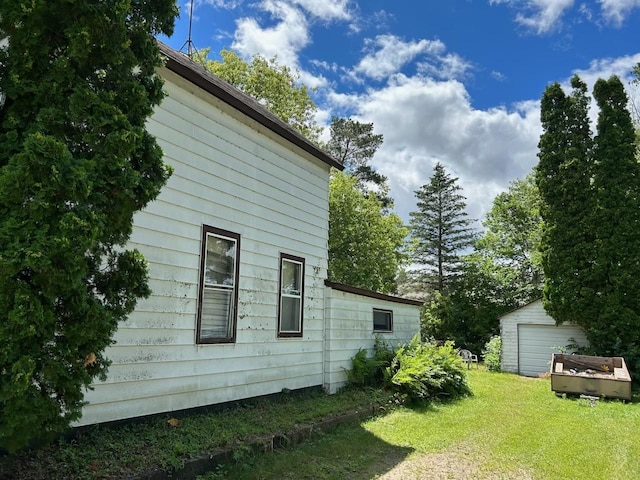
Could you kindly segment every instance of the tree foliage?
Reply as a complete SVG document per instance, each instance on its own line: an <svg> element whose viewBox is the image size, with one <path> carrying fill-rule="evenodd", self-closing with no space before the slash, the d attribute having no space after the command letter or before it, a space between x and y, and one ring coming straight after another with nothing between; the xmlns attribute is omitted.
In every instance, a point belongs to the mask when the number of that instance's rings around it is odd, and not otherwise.
<svg viewBox="0 0 640 480"><path fill-rule="evenodd" d="M444 167L438 163L428 184L423 185L416 193L418 210L410 213L410 225L413 242L412 260L421 267L427 283L432 289L444 293L446 289L460 273L460 256L463 251L473 245L474 235L470 226L472 221L467 218L465 197L458 192L462 189L457 183L457 179L446 173Z"/></svg>
<svg viewBox="0 0 640 480"><path fill-rule="evenodd" d="M477 253L462 257L460 274L445 292L436 292L425 304L421 313L421 332L423 339L452 340L456 346L479 352L493 335L499 334L499 317L514 307L506 293L509 287L504 283L499 273L486 267L482 258Z"/></svg>
<svg viewBox="0 0 640 480"><path fill-rule="evenodd" d="M0 90L4 95L0 109L0 386L0 446L9 450L19 449L35 438L46 439L80 417L84 390L96 377L104 378L108 363L103 353L119 323L133 310L137 299L148 295L146 262L137 251L124 248L132 230L132 215L156 197L171 172L162 162L162 152L145 127L146 120L163 97L162 81L155 72L161 61L154 34L171 34L176 11L174 1L74 2L52 0L45 2L1 2L0 7L0 38L8 38L8 44L0 49Z"/></svg>
<svg viewBox="0 0 640 480"><path fill-rule="evenodd" d="M196 60L203 64L211 72L258 101L271 112L310 140L317 142L321 128L316 124L315 117L317 108L311 97L311 93L308 87L300 82L299 74L288 67L278 64L276 58L266 59L259 55L255 54L250 62L246 62L233 51L223 49L220 53L221 61L205 59L209 49L201 51Z"/></svg>
<svg viewBox="0 0 640 480"><path fill-rule="evenodd" d="M394 293L396 289L396 275L400 267L405 261L404 245L407 231L397 214L386 212L381 202L373 195L364 195L357 187L357 180L348 174L334 170L331 178L329 196L329 280L384 293Z"/></svg>
<svg viewBox="0 0 640 480"><path fill-rule="evenodd" d="M485 232L477 241L475 247L478 257L487 273L501 282L504 296L503 302L514 306L521 306L540 297L544 280L541 261L540 248L543 223L540 214L540 197L534 175L530 174L524 179L520 179L511 183L507 192L500 193L493 201L492 209L488 213L484 222Z"/></svg>
<svg viewBox="0 0 640 480"><path fill-rule="evenodd" d="M362 123L352 119L333 116L330 128L330 139L327 146L328 151L339 161L344 165L346 170L354 172L359 168L368 165L376 152L383 142L383 135L373 133L373 123Z"/></svg>
<svg viewBox="0 0 640 480"><path fill-rule="evenodd" d="M567 97L557 83L548 87L543 96L541 107L543 133L541 137L537 181L543 200L542 213L545 223L543 239L543 266L546 278L543 301L546 309L559 323L572 322L582 326L595 353L603 355L624 355L637 375L640 365L640 228L640 166L635 156L635 134L623 85L617 77L596 82L593 93L599 108L596 137L590 134L587 108L589 101L584 83L576 77L572 80L573 93Z"/></svg>
<svg viewBox="0 0 640 480"><path fill-rule="evenodd" d="M375 154L383 142L383 134L373 134L373 123L364 123L351 119L333 116L330 128L330 139L326 147L328 152L344 165L346 172L357 179L357 186L361 192L368 196L372 190L385 207L393 206L393 200L388 194L387 178L375 170L370 164Z"/></svg>

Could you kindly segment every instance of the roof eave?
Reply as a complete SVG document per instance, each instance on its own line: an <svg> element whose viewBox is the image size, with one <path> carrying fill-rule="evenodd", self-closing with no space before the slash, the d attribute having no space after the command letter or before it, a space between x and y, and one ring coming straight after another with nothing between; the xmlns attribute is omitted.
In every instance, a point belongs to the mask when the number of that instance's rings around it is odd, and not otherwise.
<svg viewBox="0 0 640 480"><path fill-rule="evenodd" d="M331 167L341 170L345 167L334 158L266 109L257 101L213 74L202 66L194 62L185 55L158 41L161 53L166 57L166 68L188 81L209 93L298 147Z"/></svg>

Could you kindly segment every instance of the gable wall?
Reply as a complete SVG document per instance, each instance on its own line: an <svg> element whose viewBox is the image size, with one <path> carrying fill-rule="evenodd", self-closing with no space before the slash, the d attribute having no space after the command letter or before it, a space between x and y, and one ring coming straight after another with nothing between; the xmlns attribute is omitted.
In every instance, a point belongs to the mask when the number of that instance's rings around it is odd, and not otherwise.
<svg viewBox="0 0 640 480"><path fill-rule="evenodd" d="M130 246L141 250L149 263L151 298L139 301L136 310L115 334L116 344L109 348L106 356L112 360L107 381L97 383L85 398L89 401L79 425L200 406L322 384L324 295L327 261L329 166L291 145L170 72L162 70L168 95L147 124L151 133L156 136L174 172L158 198L136 216ZM202 223L241 234L239 295L236 344L195 345L195 335ZM276 339L279 260L280 251L306 259L303 338Z"/></svg>
<svg viewBox="0 0 640 480"><path fill-rule="evenodd" d="M522 341L519 337L519 325L543 325L555 327L556 325L555 320L546 313L542 304L542 300L537 300L503 316L500 320L501 336L502 343L501 362L502 370L506 372L520 373L519 358L519 345ZM565 345L571 336L575 337L580 344L587 344L583 334L576 326L574 330L571 325L563 325L558 331L558 341L557 345Z"/></svg>

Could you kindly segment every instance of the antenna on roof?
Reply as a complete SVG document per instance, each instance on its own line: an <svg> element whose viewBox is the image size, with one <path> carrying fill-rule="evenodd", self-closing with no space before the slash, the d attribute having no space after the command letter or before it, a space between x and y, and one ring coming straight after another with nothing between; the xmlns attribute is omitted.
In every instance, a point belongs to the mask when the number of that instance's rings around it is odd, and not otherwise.
<svg viewBox="0 0 640 480"><path fill-rule="evenodd" d="M192 40L192 30L193 12L193 8L195 0L190 0L189 24L188 33L188 37L187 39L180 49L180 53L187 45L187 51L186 55L192 60L193 60L194 53L197 53L197 49L196 49Z"/></svg>

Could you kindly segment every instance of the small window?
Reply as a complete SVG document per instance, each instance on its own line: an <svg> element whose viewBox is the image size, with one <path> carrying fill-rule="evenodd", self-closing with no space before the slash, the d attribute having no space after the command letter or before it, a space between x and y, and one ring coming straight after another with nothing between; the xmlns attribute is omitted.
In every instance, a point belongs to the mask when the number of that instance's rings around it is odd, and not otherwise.
<svg viewBox="0 0 640 480"><path fill-rule="evenodd" d="M280 254L280 261L279 307L278 322L278 336L283 337L302 337L303 323L304 270L305 262L303 258L285 254Z"/></svg>
<svg viewBox="0 0 640 480"><path fill-rule="evenodd" d="M373 330L376 332L392 332L393 322L393 312L389 310L373 309Z"/></svg>
<svg viewBox="0 0 640 480"><path fill-rule="evenodd" d="M200 277L200 292L199 296L196 343L212 343L231 342L235 341L236 323L238 271L240 243L240 235L204 225L203 230Z"/></svg>

